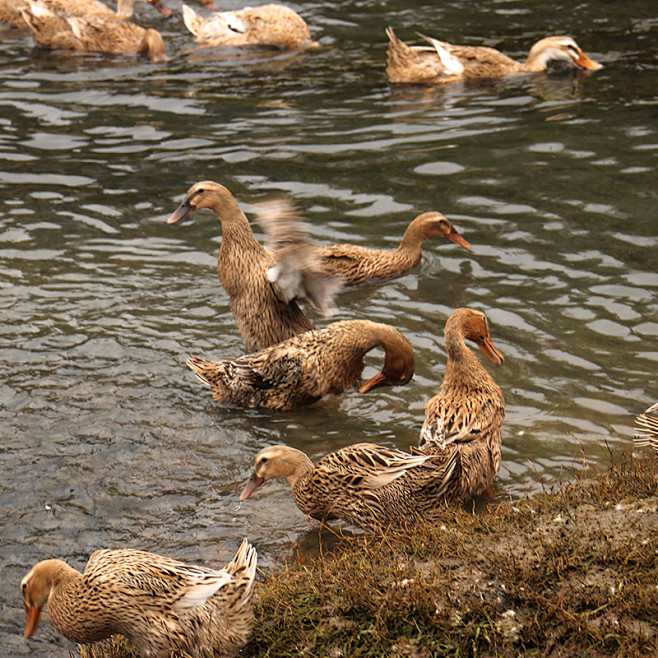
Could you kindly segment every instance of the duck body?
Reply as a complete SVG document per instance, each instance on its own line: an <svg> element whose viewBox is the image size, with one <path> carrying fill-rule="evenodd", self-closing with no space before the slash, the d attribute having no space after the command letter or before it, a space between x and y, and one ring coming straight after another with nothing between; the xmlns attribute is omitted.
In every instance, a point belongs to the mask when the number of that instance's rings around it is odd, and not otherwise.
<svg viewBox="0 0 658 658"><path fill-rule="evenodd" d="M634 435L635 446L643 447L650 447L658 454L658 402L650 407L642 414L636 418L636 426L643 433Z"/></svg>
<svg viewBox="0 0 658 658"><path fill-rule="evenodd" d="M316 465L301 451L285 446L273 446L261 450L256 458L252 475L239 500L244 500L266 481L275 478L286 478L291 486L293 497L299 509L312 518L322 521L340 519L368 531L375 531L390 527L407 527L422 519L432 519L441 513L447 483L456 461L443 460L430 455L414 455L395 449L368 443L361 443L334 452L321 459Z"/></svg>
<svg viewBox="0 0 658 658"><path fill-rule="evenodd" d="M183 19L186 26L198 41L210 46L238 46L259 45L287 49L307 47L316 45L312 40L308 26L303 19L290 8L277 4L269 4L257 7L250 7L237 11L217 12L207 19L202 18L187 5L183 5Z"/></svg>
<svg viewBox="0 0 658 658"><path fill-rule="evenodd" d="M229 190L220 184L210 181L203 181L192 186L188 191L184 200L169 218L167 223L176 223L197 209L206 208L213 210L219 217L222 225L222 239L218 259L218 273L220 281L230 298L231 311L248 350L253 353L315 328L294 299L288 299L269 277L267 272L278 265L277 255L265 249L256 239L247 219Z"/></svg>
<svg viewBox="0 0 658 658"><path fill-rule="evenodd" d="M69 17L73 16L103 20L114 20L131 18L134 14L134 5L138 2L147 2L164 15L171 15L170 10L159 0L118 0L116 12L99 0L41 0L42 4L52 11ZM16 27L23 28L28 27L21 10L29 8L29 0L0 0L0 20L7 22Z"/></svg>
<svg viewBox="0 0 658 658"><path fill-rule="evenodd" d="M80 16L67 16L52 11L39 1L28 0L28 7L22 10L22 14L38 45L50 49L60 49L89 52L100 52L117 55L134 54L147 54L153 62L163 62L167 61L164 43L160 34L155 29L145 29L129 21L88 18Z"/></svg>
<svg viewBox="0 0 658 658"><path fill-rule="evenodd" d="M587 57L572 38L564 36L547 37L534 44L525 62L517 62L495 49L487 47L463 46L446 43L430 37L422 37L431 45L427 46L409 46L398 38L390 26L386 31L389 41L387 53L387 77L391 83L428 84L444 84L470 79L493 78L515 73L527 73L546 71L548 60L562 60L570 62L574 67L589 70L601 69L601 65Z"/></svg>
<svg viewBox="0 0 658 658"><path fill-rule="evenodd" d="M486 317L481 312L465 308L453 312L446 323L445 332L445 343L448 359L442 385L439 393L428 401L425 408L425 420L421 432L419 446L423 454L441 455L447 460L458 454L458 466L453 472L449 498L456 501L466 501L482 492L490 486L501 462L502 424L505 412L505 403L502 391L472 351L465 345L465 338L474 341L493 364L498 365L503 364L503 358L491 341Z"/></svg>
<svg viewBox="0 0 658 658"><path fill-rule="evenodd" d="M231 656L246 643L253 624L252 598L257 558L255 550L245 539L226 569L216 570L195 566L150 553L130 549L95 551L82 574L61 560L46 560L37 564L22 580L21 587L27 615L25 636L29 638L37 628L42 608L47 603L51 622L60 633L72 641L87 644L118 634L125 636L141 655L156 658L168 658L175 652L188 651L196 656Z"/></svg>
<svg viewBox="0 0 658 658"><path fill-rule="evenodd" d="M351 284L391 277L402 273L417 264L422 258L421 245L429 237L443 237L465 248L470 248L470 244L455 230L450 221L439 212L427 212L416 217L409 225L398 248L394 250L371 249L351 244L336 244L316 247L323 271L328 275L339 277L346 283Z"/></svg>
<svg viewBox="0 0 658 658"><path fill-rule="evenodd" d="M311 404L327 394L339 394L349 387L359 384L364 366L363 357L371 348L380 347L386 351L383 370L361 386L361 393L383 385L405 384L413 377L414 367L413 350L406 339L394 328L384 324L356 320L333 323L324 329L306 332L258 352L232 360L213 362L193 357L186 362L201 381L211 388L213 399L219 402L240 404L249 407L263 407L275 410L285 410Z"/></svg>

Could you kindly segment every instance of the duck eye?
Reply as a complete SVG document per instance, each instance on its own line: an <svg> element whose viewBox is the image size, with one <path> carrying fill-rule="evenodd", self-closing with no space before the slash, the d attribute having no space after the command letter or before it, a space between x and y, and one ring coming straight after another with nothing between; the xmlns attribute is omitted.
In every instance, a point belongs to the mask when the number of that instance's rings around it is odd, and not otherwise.
<svg viewBox="0 0 658 658"><path fill-rule="evenodd" d="M268 458L266 457L262 457L261 459L261 463L264 463L268 461Z"/></svg>
<svg viewBox="0 0 658 658"><path fill-rule="evenodd" d="M21 586L22 591L25 592L27 588L27 584L26 583L22 583Z"/></svg>

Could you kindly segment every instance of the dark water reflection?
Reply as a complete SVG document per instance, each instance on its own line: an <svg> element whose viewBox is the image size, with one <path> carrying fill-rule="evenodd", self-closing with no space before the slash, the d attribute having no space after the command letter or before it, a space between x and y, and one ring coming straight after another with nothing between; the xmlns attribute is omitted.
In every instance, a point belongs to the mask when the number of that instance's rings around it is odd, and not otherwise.
<svg viewBox="0 0 658 658"><path fill-rule="evenodd" d="M404 447L416 443L426 401L438 388L446 361L441 338L445 319L456 306L469 305L486 311L505 364L494 373L508 400L502 465L496 484L501 496L517 497L574 476L583 451L593 471L609 464L608 451L629 447L634 415L655 401L658 346L656 191L657 107L655 89L658 16L649 2L604 3L470 2L467 16L459 3L334 2L295 3L323 48L302 54L196 50L179 17L180 1L168 0L177 15L168 22L143 11L139 18L161 29L173 60L157 67L132 59L39 52L25 35L0 29L0 297L2 345L0 411L3 445L0 639L8 655L29 653L20 635L24 615L16 585L37 559L56 555L81 566L95 548L130 545L209 563L226 562L244 534L257 544L264 568L277 564L313 535L282 483L273 484L238 509L237 496L256 452L264 445L283 441L317 456L362 439ZM312 408L284 414L216 407L183 364L189 353L221 358L244 350L215 274L220 225L212 214L200 212L178 227L164 224L190 184L206 177L227 184L249 214L253 202L273 193L288 193L308 216L316 239L392 247L414 215L433 208L446 214L473 245L471 253L446 243L429 243L420 267L395 280L348 290L341 295L336 319L369 318L389 322L402 329L417 351L418 374L408 387L326 400ZM569 32L605 69L588 76L558 68L545 75L439 89L388 87L383 71L388 23L409 41L417 28L443 39L496 46L519 58L542 35ZM46 629L30 646L48 651L53 639Z"/></svg>

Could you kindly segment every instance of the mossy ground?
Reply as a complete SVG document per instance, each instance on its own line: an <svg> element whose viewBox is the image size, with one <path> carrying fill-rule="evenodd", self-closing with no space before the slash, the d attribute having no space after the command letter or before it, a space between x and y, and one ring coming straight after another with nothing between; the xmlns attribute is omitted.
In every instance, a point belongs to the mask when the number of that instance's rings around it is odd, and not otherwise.
<svg viewBox="0 0 658 658"><path fill-rule="evenodd" d="M625 460L594 480L583 479L514 503L500 503L474 515L463 510L447 510L443 524L419 526L411 532L340 538L338 547L316 559L261 576L257 589L256 622L252 638L240 655L265 657L306 656L330 657L347 656L658 656L658 468L650 457ZM106 641L81 655L96 658L124 658L132 654L119 645Z"/></svg>

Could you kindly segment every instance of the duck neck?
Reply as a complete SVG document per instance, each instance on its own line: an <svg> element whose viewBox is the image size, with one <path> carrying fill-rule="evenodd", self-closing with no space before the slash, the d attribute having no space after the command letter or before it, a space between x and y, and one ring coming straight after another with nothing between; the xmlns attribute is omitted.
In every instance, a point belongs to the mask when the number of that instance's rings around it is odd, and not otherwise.
<svg viewBox="0 0 658 658"><path fill-rule="evenodd" d="M444 387L457 382L461 384L467 384L475 382L481 383L490 378L490 375L482 365L477 357L473 352L465 343L464 337L457 333L447 332L445 336L445 347L448 357L443 383Z"/></svg>
<svg viewBox="0 0 658 658"><path fill-rule="evenodd" d="M420 261L422 255L421 250L422 243L428 237L421 223L417 217L407 228L399 245L396 251L398 257L405 260L413 265Z"/></svg>

